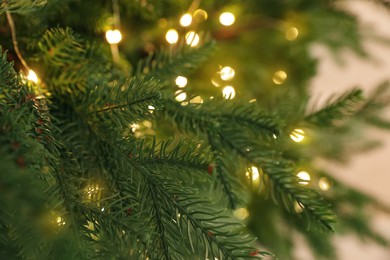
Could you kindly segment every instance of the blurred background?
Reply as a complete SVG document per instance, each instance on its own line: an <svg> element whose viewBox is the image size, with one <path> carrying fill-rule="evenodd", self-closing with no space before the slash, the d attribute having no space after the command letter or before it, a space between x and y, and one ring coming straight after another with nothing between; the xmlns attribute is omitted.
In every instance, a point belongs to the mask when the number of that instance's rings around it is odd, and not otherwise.
<svg viewBox="0 0 390 260"><path fill-rule="evenodd" d="M341 51L337 61L326 48L319 45L313 46L312 51L315 57L319 58L318 73L312 82L312 99L321 104L330 96L335 93L339 93L356 86L360 87L368 92L385 80L390 80L390 45L373 40L365 40L364 45L370 56L369 60L361 58L349 50ZM334 173L336 178L373 196L390 208L390 133L374 129L370 133L373 137L382 142L382 146L366 153L353 155L347 165L339 165L326 161L318 162ZM386 260L390 259L390 248L385 248L369 241L363 241L355 236L337 236L334 241L337 248L340 259L345 260L353 259L358 260L363 259ZM390 37L390 13L382 7L375 5L368 1L345 1L344 6L359 17L359 22L362 29L372 28L365 31L372 30L384 37ZM375 228L386 238L390 240L390 212L384 213L377 209L372 209L375 213L372 220ZM297 259L304 260L315 259L302 242L296 251ZM385 112L390 118L390 108ZM304 239L297 236L298 241Z"/></svg>

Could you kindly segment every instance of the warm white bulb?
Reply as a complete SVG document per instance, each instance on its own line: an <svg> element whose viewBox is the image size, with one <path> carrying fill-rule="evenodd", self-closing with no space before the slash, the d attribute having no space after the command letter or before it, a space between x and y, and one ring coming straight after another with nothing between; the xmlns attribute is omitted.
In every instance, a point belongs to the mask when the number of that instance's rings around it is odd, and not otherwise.
<svg viewBox="0 0 390 260"><path fill-rule="evenodd" d="M259 171L257 167L253 166L251 168L252 176L252 180L254 181L258 179L259 179Z"/></svg>
<svg viewBox="0 0 390 260"><path fill-rule="evenodd" d="M202 104L203 102L203 98L201 96L197 96L190 100L190 103L197 104Z"/></svg>
<svg viewBox="0 0 390 260"><path fill-rule="evenodd" d="M227 81L228 81L234 78L235 74L235 73L234 69L228 66L224 67L220 70L220 76L222 80Z"/></svg>
<svg viewBox="0 0 390 260"><path fill-rule="evenodd" d="M180 90L176 92L175 95L176 95L175 100L179 102L181 102L185 100L187 96L185 92L183 92Z"/></svg>
<svg viewBox="0 0 390 260"><path fill-rule="evenodd" d="M106 33L106 40L107 40L109 44L115 44L119 43L122 39L122 35L120 31L117 29L113 30L108 30Z"/></svg>
<svg viewBox="0 0 390 260"><path fill-rule="evenodd" d="M38 78L36 74L33 70L29 70L27 77L27 79L35 83L38 83Z"/></svg>
<svg viewBox="0 0 390 260"><path fill-rule="evenodd" d="M183 15L180 19L180 25L184 27L189 27L187 26L191 25L192 21L192 17L191 14L187 13Z"/></svg>
<svg viewBox="0 0 390 260"><path fill-rule="evenodd" d="M300 184L307 185L309 182L311 178L308 172L304 171L300 171L297 175L298 178L300 179L298 183Z"/></svg>
<svg viewBox="0 0 390 260"><path fill-rule="evenodd" d="M245 208L239 208L234 211L234 216L239 219L243 220L247 218L249 215L249 213L247 209Z"/></svg>
<svg viewBox="0 0 390 260"><path fill-rule="evenodd" d="M290 41L293 41L298 37L299 33L298 29L295 27L290 27L290 28L286 30L285 35L286 39Z"/></svg>
<svg viewBox="0 0 390 260"><path fill-rule="evenodd" d="M235 89L231 86L228 86L224 87L222 91L223 95L224 98L227 99L233 99L235 96Z"/></svg>
<svg viewBox="0 0 390 260"><path fill-rule="evenodd" d="M191 31L187 33L186 36L185 35L187 45L191 45L189 46L193 47L197 45L198 45L200 38L198 34L193 31Z"/></svg>
<svg viewBox="0 0 390 260"><path fill-rule="evenodd" d="M225 26L229 26L233 24L235 21L235 17L233 13L229 12L225 12L223 13L219 16L219 20L221 24Z"/></svg>
<svg viewBox="0 0 390 260"><path fill-rule="evenodd" d="M168 30L165 36L166 39L169 44L174 44L178 42L179 37L178 33L175 29L172 29Z"/></svg>
<svg viewBox="0 0 390 260"><path fill-rule="evenodd" d="M284 83L284 82L287 78L287 73L281 70L280 71L276 71L274 74L272 79L275 84L279 85Z"/></svg>
<svg viewBox="0 0 390 260"><path fill-rule="evenodd" d="M207 20L208 16L207 12L206 11L201 9L197 9L193 14L194 19L199 22L200 21Z"/></svg>
<svg viewBox="0 0 390 260"><path fill-rule="evenodd" d="M187 84L188 81L186 77L182 76L178 76L175 81L176 85L180 88L184 88Z"/></svg>
<svg viewBox="0 0 390 260"><path fill-rule="evenodd" d="M304 130L300 129L295 129L291 132L290 137L293 141L298 143L303 141L305 137L305 133Z"/></svg>
<svg viewBox="0 0 390 260"><path fill-rule="evenodd" d="M324 191L326 191L330 189L332 184L330 180L329 179L325 177L321 177L318 184L320 189Z"/></svg>

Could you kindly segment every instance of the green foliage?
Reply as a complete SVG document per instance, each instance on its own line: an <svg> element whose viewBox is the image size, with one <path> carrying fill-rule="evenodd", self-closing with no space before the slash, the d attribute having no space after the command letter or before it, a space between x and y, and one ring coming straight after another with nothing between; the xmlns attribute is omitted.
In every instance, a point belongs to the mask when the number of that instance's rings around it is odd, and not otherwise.
<svg viewBox="0 0 390 260"><path fill-rule="evenodd" d="M0 6L0 14L7 12L14 13L19 13L23 14L24 13L28 13L32 11L45 5L47 1L48 0L4 0Z"/></svg>
<svg viewBox="0 0 390 260"><path fill-rule="evenodd" d="M383 84L365 99L358 88L330 99L325 106L307 114L309 80L315 74L316 60L310 55L309 48L313 42L321 42L336 51L347 46L364 55L355 17L336 8L335 1L315 1L307 0L279 1L225 2L230 5L203 0L199 7L207 9L210 18L202 24L194 18L191 30L211 32L200 35L200 45L189 47L182 38L187 31L173 22L188 7L176 1L119 1L124 41L117 46L120 51L119 61L113 59L110 48L104 42L103 32L112 24L112 2L102 1L52 0L42 7L43 1L10 1L0 6L0 15L5 12L22 14L14 17L21 50L42 81L35 85L15 72L5 53L0 56L0 254L10 259L234 259L254 259L274 255L264 251L271 250L280 258L293 259L294 233L302 234L318 258L336 259L337 255L331 243L332 232L353 232L387 246L387 241L367 224L365 207L379 203L368 196L347 187L315 167L316 158L330 158L341 161L347 157L360 136L356 129L367 124L389 129L389 122L380 115L389 102L387 85ZM232 8L240 18L236 25L226 28L217 26L210 17L228 8ZM174 80L178 75L188 77L187 99L181 102L174 99L177 92ZM165 47L164 34L169 27L178 29L181 39L179 43ZM229 82L220 80L220 68L228 65L234 67L237 76ZM224 100L219 90L226 85L233 85L237 91L235 99ZM291 142L290 133L295 128L305 129L305 140L299 144ZM294 41L286 41L285 31L292 26L299 27L299 37ZM303 168L310 169L312 180L304 185L296 175ZM317 189L317 180L324 176L333 183L329 191ZM277 70L283 70L289 76L278 86L272 79ZM238 219L237 212L244 212L247 207L249 211L248 224ZM8 58L13 59L11 42L7 34ZM210 78L219 80L218 88L211 87ZM204 99L195 105L192 98L199 95ZM368 148L364 142L361 149Z"/></svg>

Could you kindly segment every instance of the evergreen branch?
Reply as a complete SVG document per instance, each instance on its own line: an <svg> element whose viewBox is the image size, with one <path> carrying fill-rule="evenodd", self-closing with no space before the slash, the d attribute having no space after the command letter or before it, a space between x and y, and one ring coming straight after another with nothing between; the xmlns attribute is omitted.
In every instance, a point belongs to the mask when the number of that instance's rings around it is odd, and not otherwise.
<svg viewBox="0 0 390 260"><path fill-rule="evenodd" d="M213 244L217 246L225 256L247 256L254 250L251 246L235 245L239 240L239 233L233 233L222 230L231 224L225 224L226 218L215 217L217 212L210 214L211 206L203 210L201 206L205 203L205 199L195 198L193 192L182 186L182 182L163 176L161 170L156 170L158 174L153 173L147 168L138 162L124 155L128 153L122 151L101 134L99 134L103 141L109 145L116 154L126 164L135 169L137 173L141 174L147 184L147 192L151 192L151 189L158 194L161 202L169 208L173 205L178 209L179 213L188 217L195 229L200 229L203 235L207 240L209 244ZM169 218L168 221L162 222L162 215L159 215L158 220L161 229L162 224L166 227L167 223L171 223ZM196 217L194 214L203 214L210 217L206 218ZM166 228L165 230L175 237L174 230ZM211 221L208 227L201 224L205 221ZM166 249L166 245L173 242L165 240L164 247ZM155 205L155 210L159 210L160 205ZM215 236L210 236L210 231L215 232ZM194 211L189 211L189 207L194 207ZM155 200L158 196L152 196ZM209 248L212 253L213 247ZM176 247L172 246L173 250ZM221 240L217 239L219 236ZM185 202L187 204L181 204ZM218 220L220 222L214 222Z"/></svg>
<svg viewBox="0 0 390 260"><path fill-rule="evenodd" d="M206 41L200 48L192 48L185 44L185 42L181 42L179 46L171 46L170 48L162 50L158 53L149 55L147 58L139 62L136 70L135 75L139 77L158 78L164 84L178 75L188 75L200 66L215 51L215 42L206 39Z"/></svg>
<svg viewBox="0 0 390 260"><path fill-rule="evenodd" d="M293 173L294 169L291 162L281 158L275 158L271 161L268 155L264 152L256 149L257 145L249 142L244 142L248 145L244 147L253 147L249 152L244 152L243 147L232 141L237 139L227 139L225 135L221 135L221 141L225 143L240 155L251 163L261 168L269 178L269 180L263 178L263 180L268 187L270 193L275 202L282 203L286 209L293 212L294 210L294 202L297 202L308 214L310 216L328 230L333 231L333 225L335 221L335 217L329 206L325 202L321 195L315 191L304 187L298 183L298 178Z"/></svg>
<svg viewBox="0 0 390 260"><path fill-rule="evenodd" d="M3 94L7 89L10 90L11 88L15 88L18 85L17 80L17 75L13 68L13 63L9 62L7 62L7 57L5 52L3 55L3 51L1 45L0 47L0 80L1 78L0 85L0 94Z"/></svg>
<svg viewBox="0 0 390 260"><path fill-rule="evenodd" d="M193 132L197 133L202 132L206 132L210 129L223 128L230 125L244 127L249 129L256 135L262 133L269 138L274 134L279 134L281 127L280 123L277 118L275 118L258 109L254 104L235 104L230 102L217 100L206 102L200 106L191 104L190 104L183 108L178 102L167 100L165 102L166 109L164 111L166 116L176 122L179 127L188 132Z"/></svg>
<svg viewBox="0 0 390 260"><path fill-rule="evenodd" d="M377 127L388 129L390 128L390 121L383 118L382 119L383 113L381 113L384 108L390 104L389 86L389 82L383 82L371 92L366 101L366 102L357 113L356 116L357 118L362 119L369 124L373 125Z"/></svg>
<svg viewBox="0 0 390 260"><path fill-rule="evenodd" d="M214 153L215 163L215 171L219 180L218 184L222 185L222 189L227 196L228 208L231 209L237 209L238 205L243 204L244 198L243 194L238 195L239 192L245 190L240 180L239 176L232 175L236 170L238 164L237 160L234 164L234 167L230 162L230 166L228 163L229 161L233 161L231 157L228 156L229 153L225 151L221 152L223 149L217 145L219 144L214 140L218 140L218 136L212 136L209 132L208 137L209 144ZM226 155L223 157L220 155L222 154Z"/></svg>
<svg viewBox="0 0 390 260"><path fill-rule="evenodd" d="M210 164L211 155L206 150L202 149L199 143L191 143L187 141L180 141L173 145L174 139L166 141L156 142L156 138L153 138L153 142L149 145L145 145L145 141L144 139L137 143L130 149L128 153L135 160L148 165L161 165L165 164L173 167L177 167L183 170L188 169L204 173Z"/></svg>
<svg viewBox="0 0 390 260"><path fill-rule="evenodd" d="M103 120L107 122L110 121L115 125L123 129L128 127L130 123L138 122L142 120L145 120L153 116L151 113L152 110L159 110L163 105L161 95L160 87L155 80L151 79L147 80L138 78L134 78L122 84L117 83L109 84L105 86L86 87L85 94L79 96L79 100L75 100L75 108L85 117L98 123Z"/></svg>
<svg viewBox="0 0 390 260"><path fill-rule="evenodd" d="M216 122L205 123L212 117L212 115L207 118L202 116L202 113L196 113L189 109L191 108L172 109L167 103L167 113L172 113L171 117L175 120L178 125L183 127L187 131L196 133L199 131L219 136L221 144L220 147L230 147L231 150L246 160L262 168L269 177L271 181L264 183L267 184L271 194L275 200L281 203L290 211L293 207L296 200L307 209L305 211L327 229L333 230L334 216L322 200L320 195L312 190L304 188L298 184L298 179L293 173L293 168L290 162L282 159L280 155L268 147L252 141L253 137L247 133L242 129L238 130L237 125L231 122L224 124L219 124ZM274 197L279 192L283 194L278 198ZM249 152L245 151L249 146Z"/></svg>
<svg viewBox="0 0 390 260"><path fill-rule="evenodd" d="M342 119L343 117L348 116L352 114L357 112L363 101L362 91L358 89L354 89L337 98L333 102L331 97L328 101L328 105L316 112L310 114L304 119L308 122L321 126L328 126L332 124L334 120Z"/></svg>
<svg viewBox="0 0 390 260"><path fill-rule="evenodd" d="M87 42L83 40L69 28L64 29L60 28L47 30L38 44L40 51L40 58L46 68L45 74L45 78L50 91L60 94L67 94L72 93L71 98L77 94L84 91L88 86L93 86L103 84L117 80L122 80L122 77L117 68L114 68L109 59L99 46Z"/></svg>
<svg viewBox="0 0 390 260"><path fill-rule="evenodd" d="M47 0L3 0L2 4L0 6L0 15L5 12L12 13L18 13L23 14L31 12L39 8L44 6L46 4Z"/></svg>

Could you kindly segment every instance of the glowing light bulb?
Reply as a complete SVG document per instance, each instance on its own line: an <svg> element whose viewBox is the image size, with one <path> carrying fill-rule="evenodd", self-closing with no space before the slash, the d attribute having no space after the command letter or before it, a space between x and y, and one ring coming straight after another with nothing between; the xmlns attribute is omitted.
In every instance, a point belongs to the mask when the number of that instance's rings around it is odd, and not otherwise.
<svg viewBox="0 0 390 260"><path fill-rule="evenodd" d="M191 14L187 13L183 15L180 19L180 25L184 27L189 27L187 26L191 25L192 21L192 17Z"/></svg>
<svg viewBox="0 0 390 260"><path fill-rule="evenodd" d="M252 180L256 180L259 179L259 171L257 167L253 166L251 167L252 175Z"/></svg>
<svg viewBox="0 0 390 260"><path fill-rule="evenodd" d="M250 170L252 172L250 173L251 172L246 172L246 176L249 178L252 178L252 181L254 181L258 180L260 176L259 171L259 169L257 167L253 166L252 166Z"/></svg>
<svg viewBox="0 0 390 260"><path fill-rule="evenodd" d="M176 91L175 94L176 95L175 100L179 102L181 102L185 100L187 96L186 93L180 90L178 91Z"/></svg>
<svg viewBox="0 0 390 260"><path fill-rule="evenodd" d="M299 33L298 29L295 27L290 27L290 28L286 30L285 34L285 38L289 41L293 41L298 37Z"/></svg>
<svg viewBox="0 0 390 260"><path fill-rule="evenodd" d="M201 96L197 96L195 97L189 101L191 102L189 103L195 104L199 104L203 103L203 98Z"/></svg>
<svg viewBox="0 0 390 260"><path fill-rule="evenodd" d="M174 44L178 42L179 37L178 33L175 29L172 29L168 30L165 36L166 39L169 44Z"/></svg>
<svg viewBox="0 0 390 260"><path fill-rule="evenodd" d="M182 76L178 76L175 81L176 85L180 88L184 88L187 85L188 81L186 77Z"/></svg>
<svg viewBox="0 0 390 260"><path fill-rule="evenodd" d="M193 14L194 19L199 22L206 20L207 20L208 16L207 12L205 10L201 9L197 9Z"/></svg>
<svg viewBox="0 0 390 260"><path fill-rule="evenodd" d="M38 78L36 74L33 70L29 70L27 77L27 79L35 83L38 83Z"/></svg>
<svg viewBox="0 0 390 260"><path fill-rule="evenodd" d="M300 179L298 183L300 184L307 185L309 182L311 178L309 173L305 171L300 171L297 175L298 178Z"/></svg>
<svg viewBox="0 0 390 260"><path fill-rule="evenodd" d="M52 222L54 224L59 225L57 226L62 226L66 224L66 223L62 217L61 216L57 216Z"/></svg>
<svg viewBox="0 0 390 260"><path fill-rule="evenodd" d="M295 129L291 132L290 137L293 141L298 143L303 141L305 137L305 133L304 130L300 129Z"/></svg>
<svg viewBox="0 0 390 260"><path fill-rule="evenodd" d="M185 35L187 45L191 45L189 46L194 47L198 45L200 38L198 34L193 31L191 31L187 33L186 36Z"/></svg>
<svg viewBox="0 0 390 260"><path fill-rule="evenodd" d="M223 84L225 83L221 80L220 73L221 72L216 72L213 77L212 76L211 83L216 87L218 87L222 85Z"/></svg>
<svg viewBox="0 0 390 260"><path fill-rule="evenodd" d="M227 99L233 99L235 96L235 91L234 87L230 86L225 86L227 87L224 87L222 91L223 95L224 98Z"/></svg>
<svg viewBox="0 0 390 260"><path fill-rule="evenodd" d="M249 213L247 209L245 208L238 208L238 209L234 211L234 216L239 219L242 220L246 219L249 215Z"/></svg>
<svg viewBox="0 0 390 260"><path fill-rule="evenodd" d="M108 30L106 33L106 39L109 44L115 44L119 43L122 39L122 35L120 31L117 29L113 30Z"/></svg>
<svg viewBox="0 0 390 260"><path fill-rule="evenodd" d="M227 81L228 81L234 78L235 74L235 73L234 69L228 66L224 67L220 70L220 76L222 80Z"/></svg>
<svg viewBox="0 0 390 260"><path fill-rule="evenodd" d="M140 127L139 124L135 123L133 124L131 124L130 127L133 133L134 133L138 130L139 130Z"/></svg>
<svg viewBox="0 0 390 260"><path fill-rule="evenodd" d="M286 79L287 79L287 73L281 70L280 71L276 71L274 74L272 79L274 83L278 85L283 84Z"/></svg>
<svg viewBox="0 0 390 260"><path fill-rule="evenodd" d="M235 21L235 17L233 13L229 12L225 12L223 13L219 16L219 20L222 25L227 26L231 26Z"/></svg>
<svg viewBox="0 0 390 260"><path fill-rule="evenodd" d="M299 213L303 212L304 208L304 205L298 202L295 202L294 205L295 212L299 214Z"/></svg>
<svg viewBox="0 0 390 260"><path fill-rule="evenodd" d="M329 179L325 177L321 177L319 180L319 181L318 185L321 190L325 191L329 190L332 184L330 180Z"/></svg>

